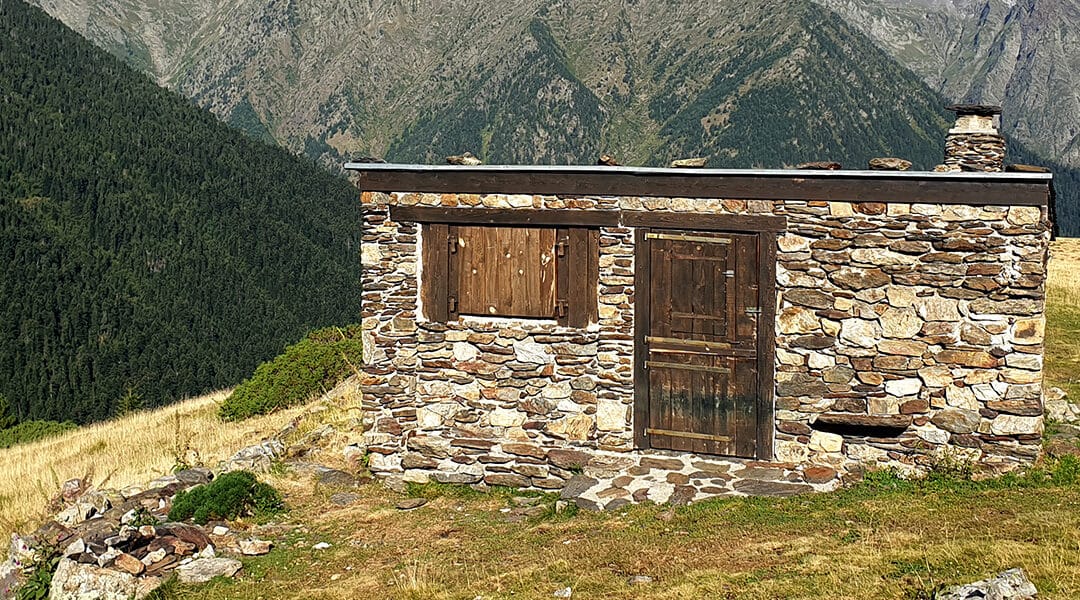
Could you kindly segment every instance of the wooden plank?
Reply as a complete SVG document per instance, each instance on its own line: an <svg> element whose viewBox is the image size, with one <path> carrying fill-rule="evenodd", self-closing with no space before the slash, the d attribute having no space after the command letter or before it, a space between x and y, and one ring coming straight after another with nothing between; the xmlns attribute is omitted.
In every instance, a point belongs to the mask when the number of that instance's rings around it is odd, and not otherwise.
<svg viewBox="0 0 1080 600"><path fill-rule="evenodd" d="M678 213L655 211L622 211L622 225L633 227L646 226L650 227L705 231L747 231L751 232L762 231L784 231L787 227L787 217L766 215L739 215L696 213Z"/></svg>
<svg viewBox="0 0 1080 600"><path fill-rule="evenodd" d="M449 299L448 312L448 319L453 320L459 318L461 265L458 240L461 228L451 224L448 228L448 261L447 294Z"/></svg>
<svg viewBox="0 0 1080 600"><path fill-rule="evenodd" d="M551 259L555 237L554 230L547 228L526 228L470 226L454 226L456 250L457 313L470 315L535 318L552 318L555 297L555 265Z"/></svg>
<svg viewBox="0 0 1080 600"><path fill-rule="evenodd" d="M756 413L757 419L757 458L763 460L773 460L775 365L775 326L777 297L776 288L777 236L773 233L762 233L757 236L759 297L758 302L762 310L758 320L756 341L757 345L758 404Z"/></svg>
<svg viewBox="0 0 1080 600"><path fill-rule="evenodd" d="M576 226L619 226L621 213L617 210L538 209L482 208L429 207L427 206L390 206L391 219L400 222L433 222L468 225Z"/></svg>
<svg viewBox="0 0 1080 600"><path fill-rule="evenodd" d="M735 381L734 412L735 446L734 455L745 458L755 458L757 454L756 449L757 443L758 425L756 416L757 410L757 380L756 359L733 359L735 364L732 377Z"/></svg>
<svg viewBox="0 0 1080 600"><path fill-rule="evenodd" d="M650 440L645 431L649 425L649 374L645 366L647 360L648 348L647 337L650 333L650 283L651 279L650 256L650 244L646 237L648 233L648 228L641 228L635 231L634 282L634 406L633 410L634 428L634 448L642 449L649 448Z"/></svg>
<svg viewBox="0 0 1080 600"><path fill-rule="evenodd" d="M556 288L555 304L556 312L556 320L560 326L569 326L570 320L569 310L570 274L571 269L570 264L572 260L570 254L567 250L569 246L569 228L558 228L555 235L555 250L554 254L555 260Z"/></svg>
<svg viewBox="0 0 1080 600"><path fill-rule="evenodd" d="M720 436L707 434L684 432L670 430L654 429L650 428L645 431L650 434L699 440L717 441L726 442L731 441L731 436Z"/></svg>
<svg viewBox="0 0 1080 600"><path fill-rule="evenodd" d="M590 249L589 230L580 227L568 229L568 241L569 269L567 287L568 313L567 324L572 327L585 328L589 323L591 311L589 307L597 303L597 291L595 286L590 287L594 279L590 273L590 264L589 255Z"/></svg>
<svg viewBox="0 0 1080 600"><path fill-rule="evenodd" d="M588 232L588 267L587 272L589 291L589 300L586 305L587 313L587 322L592 323L599 323L598 308L599 276L599 246L600 232L598 228L591 228L587 230Z"/></svg>
<svg viewBox="0 0 1080 600"><path fill-rule="evenodd" d="M880 177L857 175L786 174L686 173L585 173L515 170L491 171L460 169L447 171L407 170L362 170L360 186L364 191L454 193L518 193L556 195L652 196L663 197L852 201L987 205L1016 205L1047 206L1050 195L1050 181L930 176L884 174Z"/></svg>
<svg viewBox="0 0 1080 600"><path fill-rule="evenodd" d="M448 253L449 227L445 224L424 224L421 229L421 264L420 268L421 300L424 316L431 321L444 323L449 319L447 295L449 270Z"/></svg>

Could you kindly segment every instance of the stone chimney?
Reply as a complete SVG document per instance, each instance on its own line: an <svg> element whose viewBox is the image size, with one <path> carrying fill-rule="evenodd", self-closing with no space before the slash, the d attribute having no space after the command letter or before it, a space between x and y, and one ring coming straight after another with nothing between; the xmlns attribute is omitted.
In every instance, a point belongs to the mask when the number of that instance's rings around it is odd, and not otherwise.
<svg viewBox="0 0 1080 600"><path fill-rule="evenodd" d="M995 118L1001 114L1000 106L969 104L958 104L946 108L956 113L956 121L946 137L944 163L948 167L965 171L1004 171L1005 141L998 129Z"/></svg>

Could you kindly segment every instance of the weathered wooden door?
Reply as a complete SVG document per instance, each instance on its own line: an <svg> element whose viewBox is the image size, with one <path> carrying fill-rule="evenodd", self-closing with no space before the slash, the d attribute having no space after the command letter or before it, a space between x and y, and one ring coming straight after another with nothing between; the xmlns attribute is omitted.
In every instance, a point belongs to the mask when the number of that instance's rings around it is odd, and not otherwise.
<svg viewBox="0 0 1080 600"><path fill-rule="evenodd" d="M636 289L647 296L638 302L638 376L644 380L637 387L637 438L645 447L753 458L759 455L759 432L765 411L760 410L759 327L762 299L758 234L731 234L659 230L638 231L639 280Z"/></svg>

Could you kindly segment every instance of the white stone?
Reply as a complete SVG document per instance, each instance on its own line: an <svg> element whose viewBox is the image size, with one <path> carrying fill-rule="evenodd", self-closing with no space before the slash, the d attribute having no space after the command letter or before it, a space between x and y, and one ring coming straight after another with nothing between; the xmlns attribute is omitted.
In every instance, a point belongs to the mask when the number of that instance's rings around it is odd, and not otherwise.
<svg viewBox="0 0 1080 600"><path fill-rule="evenodd" d="M889 308L881 315L880 320L882 327L883 335L890 338L909 339L917 335L921 330L923 326L923 321L919 317L914 309L910 308Z"/></svg>
<svg viewBox="0 0 1080 600"><path fill-rule="evenodd" d="M779 440L775 442L775 458L777 462L796 463L796 464L805 462L808 458L809 454L809 450L806 444L788 440Z"/></svg>
<svg viewBox="0 0 1080 600"><path fill-rule="evenodd" d="M1001 393L994 388L994 386L989 383L983 383L971 386L971 390L978 401L983 402L988 402L998 400L1001 398Z"/></svg>
<svg viewBox="0 0 1080 600"><path fill-rule="evenodd" d="M674 485L663 482L657 482L650 485L647 495L647 499L655 503L660 504L668 501L675 489Z"/></svg>
<svg viewBox="0 0 1080 600"><path fill-rule="evenodd" d="M226 536L229 532L229 527L219 525L214 527L211 533L216 536Z"/></svg>
<svg viewBox="0 0 1080 600"><path fill-rule="evenodd" d="M865 348L874 348L883 335L880 326L875 322L867 320L851 318L843 320L840 333L840 339L846 342Z"/></svg>
<svg viewBox="0 0 1080 600"><path fill-rule="evenodd" d="M959 320L960 316L958 309L958 304L956 300L934 296L930 296L917 299L916 304L919 315L924 319L928 321L955 321Z"/></svg>
<svg viewBox="0 0 1080 600"><path fill-rule="evenodd" d="M889 250L880 248L862 248L851 251L851 259L856 262L883 266L900 265L906 265L913 264L918 260L915 256L903 254Z"/></svg>
<svg viewBox="0 0 1080 600"><path fill-rule="evenodd" d="M513 427L522 425L527 419L527 415L523 412L513 409L498 408L491 411L488 416L489 424L496 427Z"/></svg>
<svg viewBox="0 0 1080 600"><path fill-rule="evenodd" d="M514 342L513 346L516 360L523 363L534 364L551 364L554 360L554 356L546 352L546 347L530 339L529 339Z"/></svg>
<svg viewBox="0 0 1080 600"><path fill-rule="evenodd" d="M1042 416L1030 417L1007 415L1002 414L996 417L990 424L990 432L996 435L1021 435L1025 434L1038 435L1042 435L1044 421Z"/></svg>
<svg viewBox="0 0 1080 600"><path fill-rule="evenodd" d="M885 385L885 389L887 393L898 397L913 396L919 393L922 388L922 382L916 378L906 378L902 379L886 381Z"/></svg>
<svg viewBox="0 0 1080 600"><path fill-rule="evenodd" d="M48 597L52 600L134 600L141 600L162 584L160 577L135 577L129 574L110 569L104 569L95 565L81 564L69 559L62 559L53 575Z"/></svg>
<svg viewBox="0 0 1080 600"><path fill-rule="evenodd" d="M950 385L946 390L946 398L948 406L977 411L980 406L974 394L969 387L962 387L955 385Z"/></svg>
<svg viewBox="0 0 1080 600"><path fill-rule="evenodd" d="M1031 370L1041 370L1043 365L1042 356L1035 354L1027 354L1014 352L1005 357L1006 365L1010 367Z"/></svg>
<svg viewBox="0 0 1080 600"><path fill-rule="evenodd" d="M838 217L848 217L855 216L851 202L829 202L830 215Z"/></svg>
<svg viewBox="0 0 1080 600"><path fill-rule="evenodd" d="M382 254L378 244L372 243L361 244L361 264L365 266L374 266L380 264L382 260Z"/></svg>
<svg viewBox="0 0 1080 600"><path fill-rule="evenodd" d="M460 405L454 403L444 402L425 405L417 408L416 416L418 426L422 429L431 429L438 428L451 421L461 409Z"/></svg>
<svg viewBox="0 0 1080 600"><path fill-rule="evenodd" d="M887 458L887 451L867 444L848 444L846 451L846 455L852 459L864 463L875 462L879 460Z"/></svg>
<svg viewBox="0 0 1080 600"><path fill-rule="evenodd" d="M599 399L597 403L597 408L595 417L597 429L603 431L616 431L625 429L627 426L627 406L618 400L604 399Z"/></svg>
<svg viewBox="0 0 1080 600"><path fill-rule="evenodd" d="M804 355L778 348L776 351L777 358L781 365L796 366L801 366L806 362L806 358Z"/></svg>
<svg viewBox="0 0 1080 600"><path fill-rule="evenodd" d="M944 210L941 216L942 220L947 221L968 221L980 219L982 211L981 207L965 205L949 205Z"/></svg>
<svg viewBox="0 0 1080 600"><path fill-rule="evenodd" d="M818 352L811 352L807 358L807 365L813 369L822 369L831 367L836 365L836 360L834 356L829 355Z"/></svg>
<svg viewBox="0 0 1080 600"><path fill-rule="evenodd" d="M828 453L841 451L843 444L843 437L837 434L823 432L821 431L814 431L811 435L808 448L812 451L824 452Z"/></svg>
<svg viewBox="0 0 1080 600"><path fill-rule="evenodd" d="M386 455L374 452L369 454L369 469L376 472L402 472L400 455Z"/></svg>
<svg viewBox="0 0 1080 600"><path fill-rule="evenodd" d="M529 208L533 206L533 196L525 194L512 194L505 196L505 203L513 208Z"/></svg>
<svg viewBox="0 0 1080 600"><path fill-rule="evenodd" d="M1009 208L1008 213L1007 220L1014 225L1026 225L1035 224L1039 222L1041 218L1041 209L1038 207L1014 206Z"/></svg>
<svg viewBox="0 0 1080 600"><path fill-rule="evenodd" d="M923 368L918 371L919 376L923 381L927 387L945 387L953 384L953 376L951 371L947 366L936 366Z"/></svg>
<svg viewBox="0 0 1080 600"><path fill-rule="evenodd" d="M549 382L544 385L541 394L544 398L556 400L569 397L573 391L570 382Z"/></svg>
<svg viewBox="0 0 1080 600"><path fill-rule="evenodd" d="M453 355L455 360L461 362L466 362L475 360L479 355L480 351L473 345L467 342L455 342L453 345Z"/></svg>
<svg viewBox="0 0 1080 600"><path fill-rule="evenodd" d="M950 435L949 433L929 424L928 424L915 429L915 434L921 439L934 444L944 444L948 443Z"/></svg>

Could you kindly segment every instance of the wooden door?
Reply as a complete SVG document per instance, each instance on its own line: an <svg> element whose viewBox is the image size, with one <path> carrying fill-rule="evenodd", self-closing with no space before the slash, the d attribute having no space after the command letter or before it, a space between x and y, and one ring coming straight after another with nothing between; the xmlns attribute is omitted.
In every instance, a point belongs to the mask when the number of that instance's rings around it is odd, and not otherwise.
<svg viewBox="0 0 1080 600"><path fill-rule="evenodd" d="M759 456L759 427L766 411L759 410L761 381L758 360L759 315L761 310L759 235L656 230L638 232L638 259L647 263L639 265L637 291L647 295L639 305L638 336L639 375L644 381L637 388L637 436L645 447L743 457Z"/></svg>

